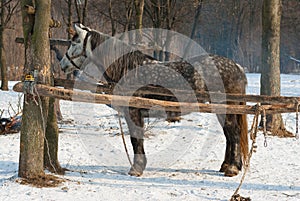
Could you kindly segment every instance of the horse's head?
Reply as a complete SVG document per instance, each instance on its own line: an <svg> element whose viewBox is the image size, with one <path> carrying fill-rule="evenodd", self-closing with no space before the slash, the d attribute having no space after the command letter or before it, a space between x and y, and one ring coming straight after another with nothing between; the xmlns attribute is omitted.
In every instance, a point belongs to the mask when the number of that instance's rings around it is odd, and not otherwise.
<svg viewBox="0 0 300 201"><path fill-rule="evenodd" d="M74 70L78 70L82 67L81 66L87 57L90 56L91 52L91 46L89 42L90 34L91 29L80 24L79 25L75 25L75 33L73 33L73 36L71 40L71 44L63 58L61 59L60 64L63 71L68 74L73 72Z"/></svg>

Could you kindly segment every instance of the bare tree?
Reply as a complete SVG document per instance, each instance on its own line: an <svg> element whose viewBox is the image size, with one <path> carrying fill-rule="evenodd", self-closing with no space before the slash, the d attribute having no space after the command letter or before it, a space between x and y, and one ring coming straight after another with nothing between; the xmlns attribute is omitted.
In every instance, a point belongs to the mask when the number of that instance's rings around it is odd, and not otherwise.
<svg viewBox="0 0 300 201"><path fill-rule="evenodd" d="M20 2L19 0L15 1L11 0L1 0L1 12L0 16L1 20L0 29L0 59L1 79L1 89L4 90L8 90L8 80L7 71L6 56L4 46L4 32L12 18L12 16L18 11L17 7L18 8Z"/></svg>
<svg viewBox="0 0 300 201"><path fill-rule="evenodd" d="M68 28L68 39L71 39L71 31L70 31L72 27L72 18L73 14L72 9L72 0L67 0L68 8L67 24Z"/></svg>
<svg viewBox="0 0 300 201"><path fill-rule="evenodd" d="M135 22L136 27L135 28L137 29L136 34L136 43L140 43L142 39L142 30L141 30L143 26L142 23L143 25L143 21L144 5L144 0L135 0L135 4L136 18L136 24Z"/></svg>
<svg viewBox="0 0 300 201"><path fill-rule="evenodd" d="M116 34L115 19L114 21L113 11L112 2L113 1L109 0L109 17L110 17L112 34L110 35L114 36Z"/></svg>
<svg viewBox="0 0 300 201"><path fill-rule="evenodd" d="M74 0L74 3L77 16L78 20L79 23L86 24L87 11L88 5L88 0Z"/></svg>
<svg viewBox="0 0 300 201"><path fill-rule="evenodd" d="M189 34L191 27L191 23L190 23L194 16L194 4L196 7L201 3L197 0L190 0L184 1L168 0L164 1L158 0L145 0L145 21L148 22L145 26L149 25L155 29L153 34L155 43L155 46L159 47L154 52L154 57L161 61L168 61L170 58L170 52L168 52L170 44L172 40L172 36L171 32L167 32L168 35L165 40L161 40L159 34L159 29L175 30L185 34Z"/></svg>
<svg viewBox="0 0 300 201"><path fill-rule="evenodd" d="M281 16L282 10L281 0L263 0L262 19L262 62L261 85L261 95L265 95L278 96L280 95L280 32ZM267 129L272 132L273 135L282 136L293 136L290 132L286 131L282 118L281 114L277 114L273 115L267 115L266 117Z"/></svg>
<svg viewBox="0 0 300 201"><path fill-rule="evenodd" d="M45 177L44 168L44 148L46 136L45 136L47 124L52 119L48 118L48 114L51 114L53 109L53 104L49 104L49 98L39 96L35 88L35 83L50 85L51 83L51 69L49 35L49 28L51 1L49 0L39 1L23 0L21 1L25 54L25 63L24 74L25 78L24 87L25 93L24 98L20 145L19 170L19 176L25 179L31 183L39 182L43 182ZM45 145L48 146L49 142Z"/></svg>

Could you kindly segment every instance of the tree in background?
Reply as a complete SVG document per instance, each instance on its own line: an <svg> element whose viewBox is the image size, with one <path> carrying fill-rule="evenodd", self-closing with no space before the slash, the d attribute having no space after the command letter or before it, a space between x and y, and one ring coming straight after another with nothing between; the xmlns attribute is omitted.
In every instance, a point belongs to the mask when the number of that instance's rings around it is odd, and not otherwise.
<svg viewBox="0 0 300 201"><path fill-rule="evenodd" d="M139 43L140 43L142 39L142 35L143 21L144 5L144 0L135 0L135 4L136 18L136 24L135 22L136 27L135 28L137 29L136 34L136 41L134 42Z"/></svg>
<svg viewBox="0 0 300 201"><path fill-rule="evenodd" d="M6 57L4 45L4 32L12 18L12 16L18 11L17 7L18 8L20 1L21 0L12 1L14 0L1 0L1 12L0 16L1 20L0 29L0 59L1 79L1 89L4 90L8 90L8 81L7 70Z"/></svg>
<svg viewBox="0 0 300 201"><path fill-rule="evenodd" d="M156 48L153 53L153 57L161 61L169 61L170 57L170 52L168 52L172 39L172 35L169 31L165 41L162 42L159 29L175 30L177 28L176 25L179 27L182 22L189 18L184 18L188 16L187 11L188 9L190 13L193 8L192 4L201 4L197 0L189 1L181 2L183 1L168 0L164 1L158 0L146 0L145 3L145 14L146 22L149 21L145 26L149 26L155 28L153 35L155 43ZM188 28L185 34L189 35Z"/></svg>
<svg viewBox="0 0 300 201"><path fill-rule="evenodd" d="M84 24L86 23L87 13L88 4L88 0L74 0L74 3L77 15L78 21L80 23Z"/></svg>
<svg viewBox="0 0 300 201"><path fill-rule="evenodd" d="M235 0L219 1L221 0L210 0L208 1L203 1L203 5L195 35L195 39L209 53L221 55L233 55L233 59L245 67L251 72L261 72L261 17L262 1L244 0L239 1ZM143 21L143 28L155 28L153 21L160 20L163 29L168 29L167 24L172 28L170 29L189 36L191 32L192 24L195 13L195 9L193 5L197 0L170 0L164 1L160 0L160 9L155 8L157 4L157 0L144 0L145 2ZM300 31L300 4L299 0L286 0L282 2L283 6L281 28L281 73L287 73L300 72L299 65L291 60L289 56L300 59L300 39L299 35ZM20 74L14 74L21 71L24 58L23 52L21 46L12 42L16 37L20 37L21 29L21 20L18 13L12 16L13 25L9 26L9 35L5 34L6 62L9 69L10 78L20 79ZM85 24L95 29L108 34L112 34L112 26L108 0L88 0ZM113 24L116 33L121 33L125 31L135 29L135 17L134 0L121 0L115 1L111 0ZM64 21L62 28L52 33L55 38L67 38L66 30L69 25L68 20L68 1L72 4L71 10L73 14L72 22L78 22L78 19L74 0L65 0L61 1L52 1L52 14L57 20ZM160 12L161 19L152 18L156 16L155 9ZM81 0L82 4L81 8L84 8L84 0ZM167 14L167 7L171 8Z"/></svg>
<svg viewBox="0 0 300 201"><path fill-rule="evenodd" d="M261 85L261 95L280 96L280 29L282 9L281 0L263 0L262 19L262 62ZM281 114L273 114L271 115L267 115L266 118L267 130L271 132L274 135L285 137L286 136L293 136L290 132L286 131L282 118Z"/></svg>

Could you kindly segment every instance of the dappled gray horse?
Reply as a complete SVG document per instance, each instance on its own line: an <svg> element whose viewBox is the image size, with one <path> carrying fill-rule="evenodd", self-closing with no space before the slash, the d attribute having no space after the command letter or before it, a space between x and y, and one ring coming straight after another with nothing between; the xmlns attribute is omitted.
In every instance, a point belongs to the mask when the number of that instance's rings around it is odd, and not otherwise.
<svg viewBox="0 0 300 201"><path fill-rule="evenodd" d="M139 94L139 87L133 95L139 95L143 97L162 100L185 102L190 102L197 101L197 98L191 101L190 96L176 94L176 90L205 91L220 91L217 85L222 85L225 93L234 93L245 94L245 89L247 82L245 74L242 68L233 61L223 57L212 55L201 56L189 59L185 61L178 61L162 63L157 61L148 55L117 39L91 29L82 25L75 25L76 32L73 36L70 46L63 58L60 62L62 70L67 73L82 69L90 62L94 62L105 80L110 83L114 83L123 87L138 86L154 86L166 89L175 94L174 96L165 96L161 94ZM226 114L225 110L223 115L217 115L226 138L226 146L225 157L220 169L227 176L234 176L238 174L242 167L243 163L246 159L248 151L247 124L246 115L234 114ZM144 118L149 116L149 110L140 108L128 107L116 108L123 111L129 129L130 137L134 153L134 162L128 174L138 176L142 175L147 163L144 148ZM183 112L164 112L168 119L176 118L180 115L186 114L183 108ZM221 102L229 104L246 104L244 103L235 103L222 100ZM114 94L123 92L116 89ZM214 65L216 72L209 67ZM219 75L221 82L216 81ZM116 58L112 54L118 55ZM200 68L195 69L195 65ZM112 39L113 42L107 42Z"/></svg>

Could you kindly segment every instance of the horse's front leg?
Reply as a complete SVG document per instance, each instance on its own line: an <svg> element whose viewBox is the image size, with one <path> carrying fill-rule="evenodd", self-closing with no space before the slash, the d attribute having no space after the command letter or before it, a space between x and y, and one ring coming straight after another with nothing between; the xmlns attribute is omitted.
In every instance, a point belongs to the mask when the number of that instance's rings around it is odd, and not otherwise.
<svg viewBox="0 0 300 201"><path fill-rule="evenodd" d="M141 176L146 166L147 161L146 158L144 150L144 144L143 146L144 140L144 121L140 110L135 108L129 108L129 110L125 113L125 117L128 127L130 133L131 141L133 147L134 155L134 160L133 165L128 173L132 176Z"/></svg>
<svg viewBox="0 0 300 201"><path fill-rule="evenodd" d="M238 174L242 167L241 149L240 142L240 134L241 132L240 127L238 123L238 116L236 115L226 115L225 118L225 122L220 121L221 117L219 114L219 120L221 124L223 123L223 129L226 139L226 147L225 158L220 170L220 171L225 173L225 176L234 176Z"/></svg>

